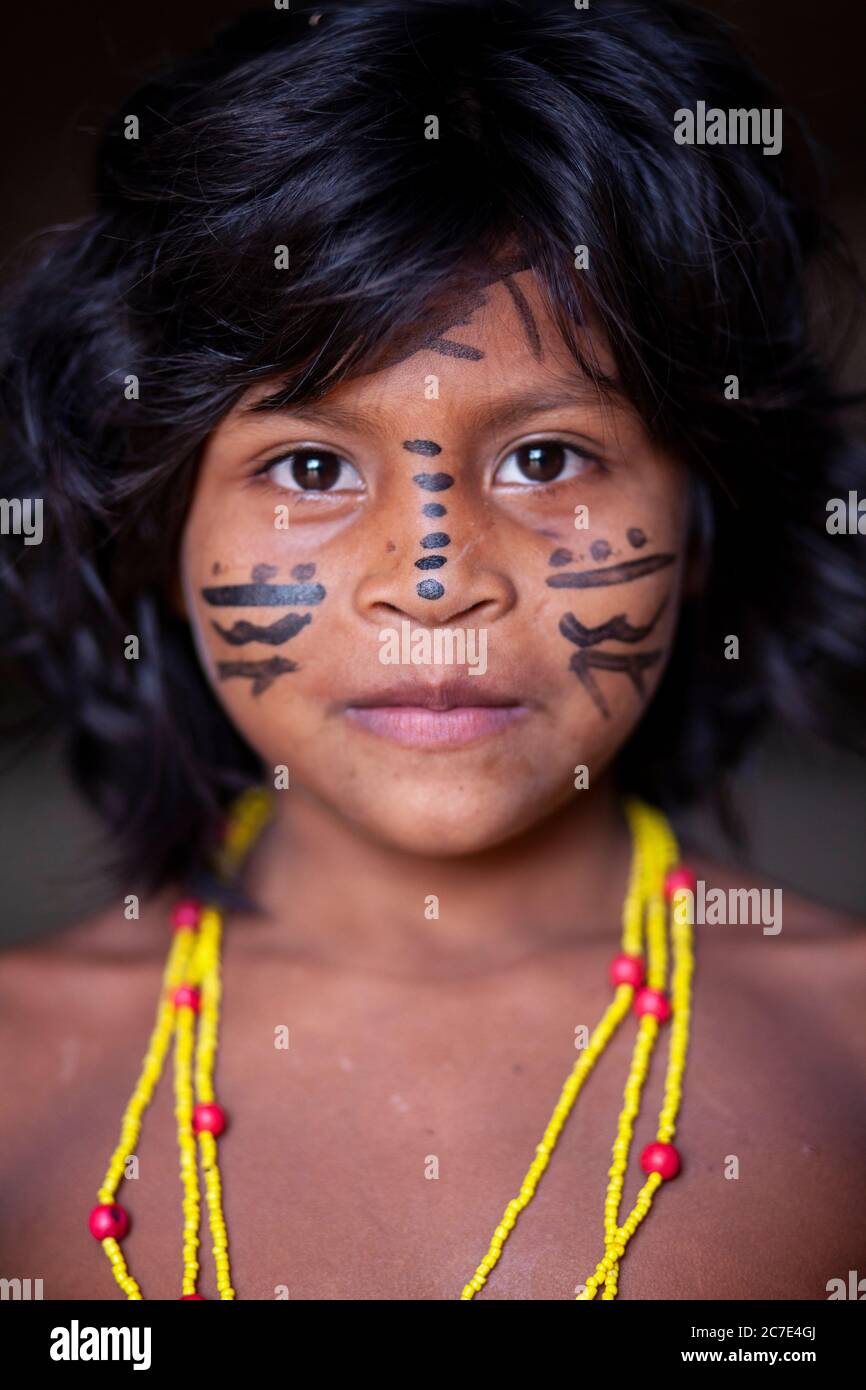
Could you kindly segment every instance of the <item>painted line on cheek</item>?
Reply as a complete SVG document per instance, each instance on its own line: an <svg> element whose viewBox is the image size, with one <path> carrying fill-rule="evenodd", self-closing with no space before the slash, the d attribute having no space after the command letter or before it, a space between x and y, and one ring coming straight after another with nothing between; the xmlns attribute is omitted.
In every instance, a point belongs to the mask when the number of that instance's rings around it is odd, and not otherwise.
<svg viewBox="0 0 866 1390"><path fill-rule="evenodd" d="M442 452L441 446L431 440L418 439L404 441L402 446L404 450L417 455L436 456Z"/></svg>
<svg viewBox="0 0 866 1390"><path fill-rule="evenodd" d="M627 622L625 614L618 614L596 627L588 627L583 624L571 613L564 615L559 624L559 631L565 638L581 648L593 646L608 640L614 640L627 643L637 642L650 634L657 623L669 600L669 594L662 602L650 620L645 625L633 626Z"/></svg>
<svg viewBox="0 0 866 1390"><path fill-rule="evenodd" d="M614 585L633 581L666 567L675 562L675 555L666 553L648 556L644 558L613 565L606 568L579 572L566 572L549 577L546 582L549 587L585 589Z"/></svg>
<svg viewBox="0 0 866 1390"><path fill-rule="evenodd" d="M212 587L201 590L205 601L214 606L311 606L319 604L326 595L326 589L319 583L302 583L291 585L273 585L260 583Z"/></svg>
<svg viewBox="0 0 866 1390"><path fill-rule="evenodd" d="M214 620L211 625L229 644L236 645L259 642L270 645L279 645L296 636L312 619L311 614L299 615L290 613L270 624L260 625L240 620L227 630Z"/></svg>
<svg viewBox="0 0 866 1390"><path fill-rule="evenodd" d="M453 476L443 472L437 473L423 473L414 475L413 480L417 486L427 491L435 492L447 490L454 485L455 480Z"/></svg>
<svg viewBox="0 0 866 1390"><path fill-rule="evenodd" d="M218 679L224 680L236 677L250 679L252 683L252 694L258 696L268 689L279 676L293 672L298 669L297 663L281 657L275 656L270 658L257 661L234 661L230 662L220 661L217 665Z"/></svg>
<svg viewBox="0 0 866 1390"><path fill-rule="evenodd" d="M592 668L628 675L640 697L645 697L646 692L643 679L643 671L657 663L662 655L661 649L645 653L617 654L585 651L577 652L571 657L570 666L605 718L610 718L610 709L592 673Z"/></svg>
<svg viewBox="0 0 866 1390"><path fill-rule="evenodd" d="M440 598L445 593L444 586L436 580L429 579L421 582L416 586L416 590L419 596L426 599L433 600Z"/></svg>
<svg viewBox="0 0 866 1390"><path fill-rule="evenodd" d="M428 533L420 539L420 546L425 549L437 549L447 547L451 542L451 537L446 533L442 532Z"/></svg>

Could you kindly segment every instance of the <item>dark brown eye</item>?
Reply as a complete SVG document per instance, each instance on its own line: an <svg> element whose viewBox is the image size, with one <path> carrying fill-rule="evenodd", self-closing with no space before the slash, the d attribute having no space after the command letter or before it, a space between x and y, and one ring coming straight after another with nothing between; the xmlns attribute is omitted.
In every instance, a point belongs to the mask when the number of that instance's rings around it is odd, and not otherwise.
<svg viewBox="0 0 866 1390"><path fill-rule="evenodd" d="M315 447L309 447L290 451L269 462L261 471L268 474L272 482L288 490L312 492L323 492L332 490L363 491L363 482L354 466L333 451Z"/></svg>
<svg viewBox="0 0 866 1390"><path fill-rule="evenodd" d="M292 477L298 485L306 490L315 490L324 491L334 486L340 474L341 462L335 454L327 451L313 452L304 451L293 455L291 467Z"/></svg>
<svg viewBox="0 0 866 1390"><path fill-rule="evenodd" d="M522 475L529 481L546 482L552 481L560 475L565 465L566 450L562 444L552 441L526 444L515 451L517 466Z"/></svg>
<svg viewBox="0 0 866 1390"><path fill-rule="evenodd" d="M498 467L494 481L501 484L545 484L578 476L593 465L593 458L574 445L555 439L528 442L513 449Z"/></svg>

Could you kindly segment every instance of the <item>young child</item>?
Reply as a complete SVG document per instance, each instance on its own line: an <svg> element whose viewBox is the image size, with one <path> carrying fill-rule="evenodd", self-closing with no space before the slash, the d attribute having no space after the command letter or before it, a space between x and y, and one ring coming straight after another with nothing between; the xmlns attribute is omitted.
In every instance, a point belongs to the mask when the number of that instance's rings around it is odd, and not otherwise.
<svg viewBox="0 0 866 1390"><path fill-rule="evenodd" d="M7 950L0 969L2 1086L0 1275L43 1278L45 1298L444 1299L821 1299L864 1256L864 935L855 921L784 893L783 928L703 922L688 904L761 885L678 851L666 815L723 795L726 777L768 720L784 719L854 745L863 690L864 575L855 537L827 533L827 502L863 482L827 372L808 343L806 272L831 243L782 152L755 143L682 141L684 109L776 111L777 103L710 18L675 3L379 0L258 15L130 97L102 141L92 216L58 233L7 299L3 355L4 495L44 500L42 544L19 544L4 571L5 654L29 671L117 848L117 895L106 911L53 937Z"/></svg>

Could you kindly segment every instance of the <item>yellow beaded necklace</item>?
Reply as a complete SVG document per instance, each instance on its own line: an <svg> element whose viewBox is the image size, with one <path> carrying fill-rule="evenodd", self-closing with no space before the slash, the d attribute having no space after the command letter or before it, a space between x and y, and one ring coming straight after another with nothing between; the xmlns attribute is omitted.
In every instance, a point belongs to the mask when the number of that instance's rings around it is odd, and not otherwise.
<svg viewBox="0 0 866 1390"><path fill-rule="evenodd" d="M517 1196L506 1207L486 1254L459 1297L470 1300L483 1288L518 1217L531 1200L579 1091L631 1007L640 1019L615 1140L604 1211L604 1254L575 1295L578 1300L613 1299L617 1294L619 1267L627 1246L649 1209L661 1183L679 1173L680 1158L673 1144L688 1042L693 955L691 929L684 913L668 910L682 890L694 889L693 875L678 863L676 839L664 815L639 800L624 803L633 842L631 870L623 908L621 952L609 967L615 994L566 1081ZM215 1098L213 1079L219 1020L222 917L219 908L184 899L173 910L174 938L164 972L156 1020L136 1087L123 1116L120 1135L88 1224L92 1235L100 1241L118 1284L129 1300L143 1300L140 1286L129 1272L120 1245L129 1228L129 1215L115 1200L127 1158L136 1148L144 1111L154 1094L172 1038L175 1042L175 1103L183 1196L183 1266L181 1299L202 1299L196 1290L201 1209L196 1144L200 1155L220 1299L234 1300L216 1144L227 1122ZM639 1161L647 1177L627 1218L619 1225L619 1211L633 1128L652 1053L661 1025L671 1019L669 1057L656 1140L644 1148ZM217 867L222 878L233 876L270 814L270 801L265 791L254 788L238 798L228 818ZM669 997L666 991L668 968L667 928L669 917L673 961Z"/></svg>

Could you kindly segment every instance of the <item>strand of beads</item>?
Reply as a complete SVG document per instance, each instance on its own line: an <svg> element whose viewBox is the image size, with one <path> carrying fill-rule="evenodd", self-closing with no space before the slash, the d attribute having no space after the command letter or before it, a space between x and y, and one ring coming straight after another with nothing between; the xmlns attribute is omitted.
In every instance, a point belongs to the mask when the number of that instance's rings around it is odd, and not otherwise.
<svg viewBox="0 0 866 1390"><path fill-rule="evenodd" d="M143 1114L152 1098L174 1030L175 1018L174 992L183 980L192 944L194 917L187 904L180 904L175 911L175 934L164 972L155 1023L135 1088L122 1118L119 1141L112 1155L103 1183L98 1192L98 1205L90 1212L89 1225L90 1232L101 1244L111 1264L114 1277L130 1301L140 1301L143 1297L139 1286L128 1270L119 1243L126 1235L130 1225L127 1211L115 1199L128 1156L134 1153L140 1133Z"/></svg>
<svg viewBox="0 0 866 1390"><path fill-rule="evenodd" d="M605 1254L576 1297L585 1301L593 1299L603 1287L602 1300L612 1300L617 1294L619 1265L629 1241L650 1210L654 1196L663 1182L676 1176L681 1167L679 1154L670 1141L674 1135L687 1049L693 957L691 932L686 913L679 910L677 895L683 888L694 888L694 877L683 867L672 868L679 858L676 841L666 819L655 812L656 884L663 884L663 894L656 889L649 901L647 929L648 949L647 985L637 992L634 1006L641 1023L614 1152L605 1211ZM623 1174L627 1165L633 1121L639 1110L640 1095L652 1048L661 1024L673 1017L667 1073L656 1141L643 1149L640 1161L647 1178L630 1213L621 1227L617 1224ZM666 918L665 897L672 905L673 970L670 1003L664 991L667 969Z"/></svg>
<svg viewBox="0 0 866 1390"><path fill-rule="evenodd" d="M641 1095L661 1022L671 1013L664 990L666 974L665 910L662 889L671 851L670 841L659 819L650 812L646 912L647 962L645 987L643 960L636 960L632 988L634 1009L640 1020L614 1144L604 1211L605 1251L594 1272L575 1296L579 1300L591 1300L603 1285L602 1300L612 1300L617 1293L619 1265L629 1241L649 1210L654 1192L660 1180L657 1174L650 1174L623 1226L619 1227L619 1211L635 1121L639 1112Z"/></svg>
<svg viewBox="0 0 866 1390"><path fill-rule="evenodd" d="M221 1300L233 1300L236 1295L232 1285L227 1232L222 1203L222 1184L217 1155L217 1139L224 1131L227 1123L224 1109L215 1101L214 1076L221 996L220 956L222 933L222 915L212 907L203 912L199 932L199 954L197 965L201 982L201 1003L195 1059L195 1104L193 1125L198 1141L216 1269L217 1289ZM226 879L235 873L270 817L271 801L264 789L251 788L238 799L229 820L221 849L220 870Z"/></svg>
<svg viewBox="0 0 866 1390"><path fill-rule="evenodd" d="M193 1112L192 1061L195 1039L196 1016L200 1006L200 992L197 986L197 943L189 962L185 983L175 991L176 1020L175 1029L175 1111L180 1161L180 1176L183 1189L182 1298L196 1298L196 1284L199 1271L198 1255L200 1218L200 1199L195 1138L193 1131Z"/></svg>
<svg viewBox="0 0 866 1390"><path fill-rule="evenodd" d="M612 981L616 987L615 994L566 1081L518 1194L508 1205L492 1237L487 1253L462 1291L460 1300L471 1300L483 1287L502 1254L503 1247L520 1214L531 1200L578 1094L601 1054L628 1012L634 994L633 983L637 967L642 965L640 958L645 904L657 832L656 823L647 807L636 800L628 800L625 808L632 835L632 859L622 918L622 954L612 964Z"/></svg>
<svg viewBox="0 0 866 1390"><path fill-rule="evenodd" d="M144 1113L154 1095L173 1036L175 1040L175 1114L177 1119L184 1215L182 1299L202 1299L197 1292L200 1203L195 1136L201 1153L220 1299L233 1299L216 1140L225 1127L225 1114L215 1101L213 1081L218 1032L220 994L220 953L222 918L216 907L203 908L196 900L178 902L172 913L174 936L163 975L155 1023L136 1086L122 1118L120 1136L88 1222L91 1233L102 1245L118 1283L129 1300L142 1300L142 1291L129 1271L119 1244L130 1228L129 1214L115 1199L125 1164L138 1142ZM236 871L270 815L270 801L264 789L253 788L239 796L227 817L216 869L224 880Z"/></svg>
<svg viewBox="0 0 866 1390"><path fill-rule="evenodd" d="M217 870L224 879L230 879L253 846L272 813L272 804L268 793L261 787L251 787L240 794L234 803L225 824L222 840L217 857Z"/></svg>
<svg viewBox="0 0 866 1390"><path fill-rule="evenodd" d="M217 1157L217 1139L224 1131L226 1124L225 1112L215 1101L213 1078L218 1038L219 1009L221 996L220 967L220 951L222 924L220 913L212 910L204 914L200 930L202 949L202 1007L195 1063L195 1087L196 1091L195 1128L198 1138L213 1245L219 1296L223 1300L234 1300L235 1294L231 1281L228 1241L222 1205L222 1186Z"/></svg>

